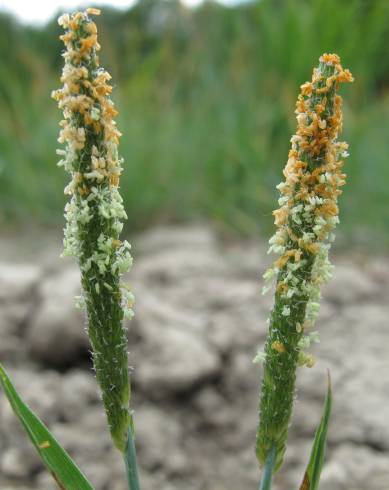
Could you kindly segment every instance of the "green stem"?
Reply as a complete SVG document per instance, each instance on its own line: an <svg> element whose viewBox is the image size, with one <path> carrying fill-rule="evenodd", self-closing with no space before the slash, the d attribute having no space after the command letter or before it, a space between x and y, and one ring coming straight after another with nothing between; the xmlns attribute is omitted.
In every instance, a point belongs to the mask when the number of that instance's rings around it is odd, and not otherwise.
<svg viewBox="0 0 389 490"><path fill-rule="evenodd" d="M128 437L126 449L124 455L124 459L126 468L126 472L129 490L140 490L140 486L139 481L137 464L135 447L133 434L131 428L129 428L128 433Z"/></svg>
<svg viewBox="0 0 389 490"><path fill-rule="evenodd" d="M263 470L259 488L259 490L271 490L272 476L276 459L276 447L273 445L267 456Z"/></svg>

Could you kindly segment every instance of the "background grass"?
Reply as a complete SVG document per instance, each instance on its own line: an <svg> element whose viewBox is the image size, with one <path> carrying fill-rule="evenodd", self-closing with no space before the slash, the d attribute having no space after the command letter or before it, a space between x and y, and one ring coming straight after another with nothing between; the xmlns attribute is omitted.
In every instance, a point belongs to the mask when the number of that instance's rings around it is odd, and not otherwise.
<svg viewBox="0 0 389 490"><path fill-rule="evenodd" d="M265 0L229 8L208 2L196 10L186 9L176 1L144 0L125 13L105 8L97 20L102 48L101 61L114 77L114 99L120 111L119 127L123 133L121 152L126 161L122 189L131 229L138 229L160 222L178 222L205 218L224 228L249 235L271 225L277 196L275 185L280 181L295 123L293 111L299 85L310 77L312 69L322 52L337 52L357 80L345 90L345 125L343 138L349 142L351 157L347 162L348 185L341 199L342 229L351 240L371 246L389 243L389 167L387 159L389 147L389 55L389 2L384 0ZM49 91L58 87L62 63L59 27L54 20L42 28L23 27L5 14L0 19L0 183L1 220L5 223L22 223L25 219L38 223L57 223L62 219L64 172L55 166L59 113Z"/></svg>

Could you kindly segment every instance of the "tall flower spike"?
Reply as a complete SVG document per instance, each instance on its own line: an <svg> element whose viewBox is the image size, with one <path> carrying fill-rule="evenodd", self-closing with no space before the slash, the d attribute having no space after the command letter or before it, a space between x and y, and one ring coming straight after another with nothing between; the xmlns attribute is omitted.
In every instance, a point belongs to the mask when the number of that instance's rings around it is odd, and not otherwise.
<svg viewBox="0 0 389 490"><path fill-rule="evenodd" d="M112 89L107 83L111 77L107 71L99 67L97 29L89 15L99 15L98 9L89 9L71 15L65 14L57 20L66 32L61 38L67 48L63 55L65 62L61 79L64 87L52 93L65 117L60 123L61 129L58 141L66 144L66 150L57 150L63 158L59 163L71 174L71 181L64 191L72 197L65 209L67 222L64 241L64 255L77 256L80 266L83 295L78 302L87 309L88 331L93 351L93 361L114 445L121 451L125 451L129 427L133 430L132 416L129 409L130 395L126 330L122 323L124 318L132 317L133 295L122 282L120 276L129 269L132 263L129 242L118 239L126 216L118 189L122 167L118 154L119 132L113 119L117 112L109 96Z"/></svg>
<svg viewBox="0 0 389 490"><path fill-rule="evenodd" d="M336 141L342 126L341 99L337 92L340 83L353 81L351 73L343 69L337 54L324 54L320 59L319 67L314 69L312 81L303 84L296 105L297 132L291 139L291 149L284 171L285 181L278 185L281 196L279 200L280 208L273 212L277 231L271 239L269 251L279 255L272 268L263 275L267 283L276 280L275 300L269 323L269 330L264 353L264 371L261 391L256 449L258 460L262 466L273 447L276 451L275 471L281 466L285 449L295 391L296 365L313 366L314 358L303 351L315 337L314 333L306 335L306 331L312 327L318 312L321 285L331 277L331 266L328 259L328 250L334 237L332 231L339 221L337 199L341 192L340 187L345 184L345 176L342 171L343 159L348 156L346 143Z"/></svg>

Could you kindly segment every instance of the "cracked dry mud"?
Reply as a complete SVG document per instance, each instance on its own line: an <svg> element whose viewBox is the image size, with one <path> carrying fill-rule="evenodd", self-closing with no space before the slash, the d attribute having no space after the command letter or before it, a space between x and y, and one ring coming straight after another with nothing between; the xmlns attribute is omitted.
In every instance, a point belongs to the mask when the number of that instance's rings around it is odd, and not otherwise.
<svg viewBox="0 0 389 490"><path fill-rule="evenodd" d="M261 274L271 262L263 246L253 243L223 243L206 227L161 228L137 237L134 249L135 265L129 277L136 296L136 317L129 327L129 344L131 364L138 452L143 490L249 490L257 488L259 475L254 452L254 446L261 367L251 362L258 349L262 347L266 333L266 321L272 302L271 294L261 297ZM331 257L336 266L333 280L324 290L318 326L322 341L312 349L319 362L313 369L299 369L298 393L285 463L275 482L275 490L297 489L307 460L315 427L319 420L326 386L326 368L330 369L333 381L334 409L329 435L329 447L320 490L387 490L389 486L389 302L389 259L339 255ZM79 291L79 275L73 261L58 259L60 239L52 237L57 246L39 246L40 253L17 252L21 246L11 247L5 238L0 239L2 260L0 264L0 357L26 401L39 414L86 473L97 490L125 490L121 457L112 449L90 363L83 314L75 309L73 298ZM54 489L55 485L45 471L5 400L0 393L0 488L4 490Z"/></svg>

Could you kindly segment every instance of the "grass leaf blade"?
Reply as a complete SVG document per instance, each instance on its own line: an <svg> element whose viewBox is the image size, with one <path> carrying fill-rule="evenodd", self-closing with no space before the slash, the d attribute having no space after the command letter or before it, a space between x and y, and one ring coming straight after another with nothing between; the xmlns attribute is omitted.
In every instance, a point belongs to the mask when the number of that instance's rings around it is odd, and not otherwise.
<svg viewBox="0 0 389 490"><path fill-rule="evenodd" d="M310 459L305 473L304 478L299 490L317 490L319 486L319 482L323 465L325 453L327 434L332 405L332 401L331 380L328 372L328 386L327 395L325 400L324 409L320 424L316 431L314 442L311 451Z"/></svg>
<svg viewBox="0 0 389 490"><path fill-rule="evenodd" d="M0 383L9 402L15 414L19 419L22 424L44 463L56 481L60 489L65 490L95 490L70 457L40 420L22 400L10 380L2 365L0 363Z"/></svg>
<svg viewBox="0 0 389 490"><path fill-rule="evenodd" d="M129 490L140 490L140 486L139 482L136 455L134 439L131 426L128 430L128 437L126 450L124 454L124 458L125 462L127 478Z"/></svg>

